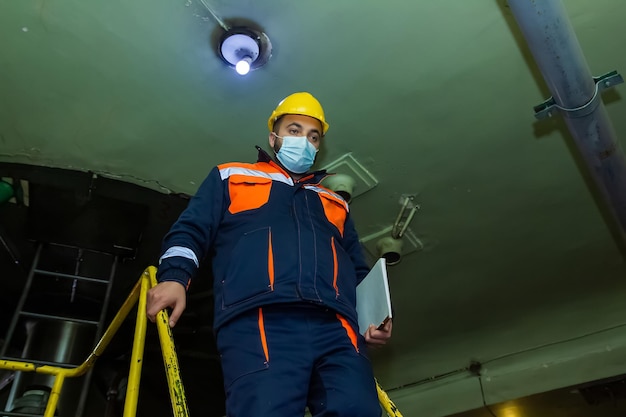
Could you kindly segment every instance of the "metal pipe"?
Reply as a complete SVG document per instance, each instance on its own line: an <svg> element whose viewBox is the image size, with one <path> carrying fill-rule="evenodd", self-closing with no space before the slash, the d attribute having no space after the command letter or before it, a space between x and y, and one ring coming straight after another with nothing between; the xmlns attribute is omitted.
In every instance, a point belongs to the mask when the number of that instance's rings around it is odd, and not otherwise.
<svg viewBox="0 0 626 417"><path fill-rule="evenodd" d="M591 73L566 11L561 0L508 0L508 4L522 32L552 95L557 109L564 115L567 126L597 188L607 203L607 207L619 228L619 236L622 246L626 241L626 161L599 93L599 87Z"/></svg>

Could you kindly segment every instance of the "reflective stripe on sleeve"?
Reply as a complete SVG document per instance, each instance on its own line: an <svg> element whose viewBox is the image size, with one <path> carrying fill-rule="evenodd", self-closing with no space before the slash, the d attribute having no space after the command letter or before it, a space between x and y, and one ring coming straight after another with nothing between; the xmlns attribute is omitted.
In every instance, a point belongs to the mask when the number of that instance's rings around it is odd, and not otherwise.
<svg viewBox="0 0 626 417"><path fill-rule="evenodd" d="M161 257L159 260L159 265L165 258L176 257L181 257L186 258L191 260L195 263L196 267L199 267L199 263L197 258L194 252L190 249L185 247L179 246L173 246L168 249Z"/></svg>

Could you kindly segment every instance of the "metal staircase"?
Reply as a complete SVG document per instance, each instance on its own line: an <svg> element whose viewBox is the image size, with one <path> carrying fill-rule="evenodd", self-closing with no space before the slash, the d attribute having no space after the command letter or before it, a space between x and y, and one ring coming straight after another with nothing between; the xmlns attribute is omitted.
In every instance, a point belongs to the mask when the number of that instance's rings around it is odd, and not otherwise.
<svg viewBox="0 0 626 417"><path fill-rule="evenodd" d="M12 387L1 417L81 417L84 411L93 367L135 305L137 305L137 313L123 415L125 417L136 417L147 325L146 308L146 296L148 289L156 285L156 267L146 268L128 297L107 328L103 331L114 277L119 260L119 256L67 245L46 243L38 245L22 292L0 351L0 369L12 373L0 379L0 383ZM163 310L157 314L156 323L168 385L173 415L177 417L189 417L189 412L167 311ZM51 248L74 252L72 271L65 272L56 267L50 268L42 258ZM88 269L86 260L88 252L109 258L109 274L107 278L100 278L84 272ZM377 382L378 399L388 416L401 417L402 415ZM15 346L22 341L23 348L20 357L6 356L9 346ZM72 308L86 297L93 308L89 309L82 305ZM94 288L99 288L100 301L94 301ZM101 270L103 264L101 259L92 271Z"/></svg>

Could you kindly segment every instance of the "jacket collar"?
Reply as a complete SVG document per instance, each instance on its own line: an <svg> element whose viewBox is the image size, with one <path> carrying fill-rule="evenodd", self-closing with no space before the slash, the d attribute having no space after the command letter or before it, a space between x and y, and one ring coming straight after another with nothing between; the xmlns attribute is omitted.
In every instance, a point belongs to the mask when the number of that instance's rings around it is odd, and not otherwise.
<svg viewBox="0 0 626 417"><path fill-rule="evenodd" d="M301 183L307 183L318 184L326 177L334 174L328 174L326 170L316 170L318 171L309 172L296 182ZM288 175L284 168L274 161L274 160L267 152L257 145L256 148L258 152L258 157L257 162L261 162L270 163L274 165L283 171Z"/></svg>

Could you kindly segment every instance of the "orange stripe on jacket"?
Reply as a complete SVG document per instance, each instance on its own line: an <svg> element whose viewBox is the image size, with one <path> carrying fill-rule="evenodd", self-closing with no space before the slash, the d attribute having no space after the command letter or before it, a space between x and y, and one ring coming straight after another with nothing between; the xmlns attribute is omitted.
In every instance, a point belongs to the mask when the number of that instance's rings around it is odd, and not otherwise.
<svg viewBox="0 0 626 417"><path fill-rule="evenodd" d="M266 335L264 323L264 318L262 308L259 308L259 314L258 323L261 341L266 361L266 363L269 362L269 355L266 337Z"/></svg>
<svg viewBox="0 0 626 417"><path fill-rule="evenodd" d="M269 233L268 265L268 272L270 283L270 288L273 292L275 278L274 263L273 259L274 259L273 253L272 238L271 229Z"/></svg>
<svg viewBox="0 0 626 417"><path fill-rule="evenodd" d="M349 206L339 195L320 185L304 185L304 188L316 192L320 198L324 211L326 217L329 222L336 226L341 236L343 237L346 218L349 211Z"/></svg>
<svg viewBox="0 0 626 417"><path fill-rule="evenodd" d="M348 336L350 339L353 346L358 353L359 351L358 344L357 335L355 331L349 323L344 317L337 313L336 316L339 320L346 331Z"/></svg>
<svg viewBox="0 0 626 417"><path fill-rule="evenodd" d="M339 291L337 283L338 273L338 265L337 256L334 237L332 237L331 240L331 244L333 256L333 286L335 290L337 298L339 295Z"/></svg>

